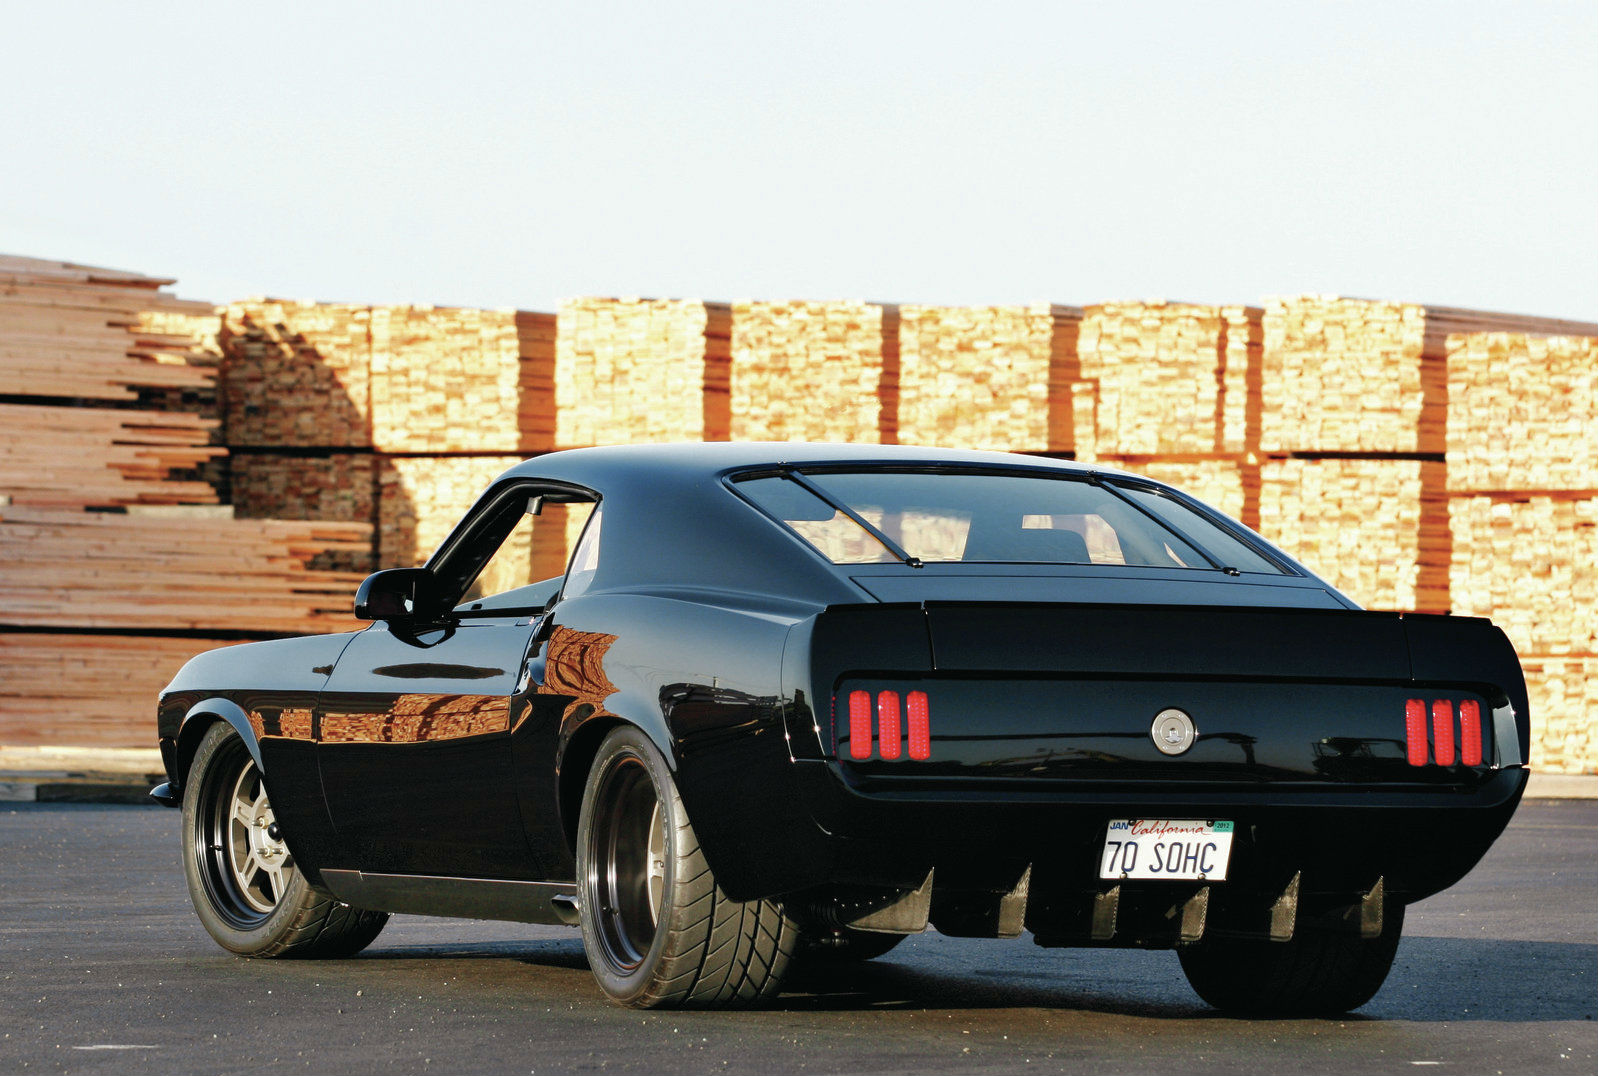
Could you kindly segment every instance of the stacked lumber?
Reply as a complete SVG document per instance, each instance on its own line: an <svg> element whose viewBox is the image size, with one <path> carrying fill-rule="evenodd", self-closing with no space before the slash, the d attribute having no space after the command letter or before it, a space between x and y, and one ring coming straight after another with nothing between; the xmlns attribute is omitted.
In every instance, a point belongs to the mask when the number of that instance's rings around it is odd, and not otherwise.
<svg viewBox="0 0 1598 1076"><path fill-rule="evenodd" d="M1157 302L1103 303L1085 308L1078 345L1081 377L1097 385L1096 449L1100 455L1129 456L1186 455L1245 451L1251 364L1258 354L1254 331L1260 312L1252 309Z"/></svg>
<svg viewBox="0 0 1598 1076"><path fill-rule="evenodd" d="M187 327L190 320L213 316L209 305L180 300L159 290L171 280L65 263L0 255L0 395L135 402L153 389L208 394L215 388L215 363L196 361L198 348Z"/></svg>
<svg viewBox="0 0 1598 1076"><path fill-rule="evenodd" d="M897 339L895 310L881 305L859 302L744 302L732 304L730 387L730 439L741 441L777 440L878 442L895 438L897 417L885 407L881 389L893 380L892 358ZM891 334L896 342L884 348L885 337Z"/></svg>
<svg viewBox="0 0 1598 1076"><path fill-rule="evenodd" d="M1260 533L1365 607L1441 612L1448 611L1447 579L1450 540L1442 463L1432 461L1381 459L1289 459L1267 461L1261 469Z"/></svg>
<svg viewBox="0 0 1598 1076"><path fill-rule="evenodd" d="M900 307L898 431L901 443L1000 450L1073 452L1076 448L1072 389L1080 380L1076 343L1082 312L1075 308L1039 304L1031 306L946 307L916 305Z"/></svg>
<svg viewBox="0 0 1598 1076"><path fill-rule="evenodd" d="M360 551L371 541L369 525L232 519L225 509L141 509L131 514L0 507L0 590L8 595L2 615L6 625L27 627L311 633L352 628L351 603L360 575L310 569L312 558L325 551Z"/></svg>
<svg viewBox="0 0 1598 1076"><path fill-rule="evenodd" d="M377 462L378 502L377 559L381 568L421 565L432 554L481 494L505 471L522 460L520 456L492 456L484 457L383 457Z"/></svg>
<svg viewBox="0 0 1598 1076"><path fill-rule="evenodd" d="M370 311L371 345L370 389L371 443L379 451L394 453L439 452L513 452L518 451L522 350L515 311L417 306L378 306Z"/></svg>
<svg viewBox="0 0 1598 1076"><path fill-rule="evenodd" d="M1522 332L1458 333L1447 336L1448 390L1447 441L1450 491L1468 492L1527 490L1598 491L1598 328L1588 336L1545 336Z"/></svg>
<svg viewBox="0 0 1598 1076"><path fill-rule="evenodd" d="M1210 460L1148 460L1135 464L1128 464L1126 469L1175 487L1234 519L1242 519L1251 500L1257 504L1259 497L1260 467L1236 460L1214 459Z"/></svg>
<svg viewBox="0 0 1598 1076"><path fill-rule="evenodd" d="M1598 497L1514 496L1516 495L1452 497L1449 509L1454 541L1450 585L1455 613L1489 616L1507 633L1521 655L1598 655L1598 620L1592 613L1598 606Z"/></svg>
<svg viewBox="0 0 1598 1076"><path fill-rule="evenodd" d="M1444 421L1433 402L1441 402L1447 379L1439 349L1428 346L1426 308L1413 304L1347 299L1331 296L1268 299L1264 311L1261 447L1268 452L1310 451L1373 452L1442 452L1444 445Z"/></svg>
<svg viewBox="0 0 1598 1076"><path fill-rule="evenodd" d="M1536 771L1578 774L1598 771L1598 684L1598 658L1564 656L1522 657L1533 724L1530 765Z"/></svg>
<svg viewBox="0 0 1598 1076"><path fill-rule="evenodd" d="M552 314L516 310L514 317L519 341L520 356L517 423L520 434L518 451L529 453L546 451L555 445L555 399L554 374L557 334L557 316Z"/></svg>
<svg viewBox="0 0 1598 1076"><path fill-rule="evenodd" d="M187 660L202 651L226 645L224 641L190 637L131 636L81 633L0 633L0 743L37 745L60 744L101 747L151 747L155 698Z"/></svg>
<svg viewBox="0 0 1598 1076"><path fill-rule="evenodd" d="M585 298L563 301L558 309L554 383L556 410L554 444L563 447L689 440L725 440L731 310L726 305L684 300Z"/></svg>
<svg viewBox="0 0 1598 1076"><path fill-rule="evenodd" d="M221 336L221 401L225 442L231 447L370 447L371 311L368 306L254 299L230 304L224 312Z"/></svg>
<svg viewBox="0 0 1598 1076"><path fill-rule="evenodd" d="M357 522L376 525L377 459L370 454L338 453L316 456L298 456L280 453L234 454L229 461L231 502L238 519L286 519L329 522ZM313 559L311 567L368 573L376 566L371 546L357 551L328 552Z"/></svg>
<svg viewBox="0 0 1598 1076"><path fill-rule="evenodd" d="M185 412L153 412L129 409L0 404L0 493L8 494L14 504L78 508L154 504L204 504L217 502L216 490L206 481L174 477L179 472L194 472L209 461L225 455L223 448L206 444L217 421Z"/></svg>

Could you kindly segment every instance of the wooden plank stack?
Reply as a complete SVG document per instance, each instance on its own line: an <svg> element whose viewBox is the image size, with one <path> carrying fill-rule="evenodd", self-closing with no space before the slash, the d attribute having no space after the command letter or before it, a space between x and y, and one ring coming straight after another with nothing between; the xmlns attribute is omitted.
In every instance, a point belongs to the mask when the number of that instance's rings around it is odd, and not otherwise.
<svg viewBox="0 0 1598 1076"><path fill-rule="evenodd" d="M254 299L230 304L224 312L220 343L223 352L221 390L225 441L231 447L294 447L369 448L371 444L371 311L368 306Z"/></svg>
<svg viewBox="0 0 1598 1076"><path fill-rule="evenodd" d="M500 474L522 459L518 455L477 457L383 457L378 462L378 502L377 557L380 568L421 565L443 541L455 523Z"/></svg>
<svg viewBox="0 0 1598 1076"><path fill-rule="evenodd" d="M1249 337L1259 312L1246 308L1156 302L1098 304L1085 308L1078 346L1082 378L1097 384L1097 454L1118 457L1195 456L1246 451L1250 362L1257 351Z"/></svg>
<svg viewBox="0 0 1598 1076"><path fill-rule="evenodd" d="M1082 312L1076 308L1039 304L1031 306L947 307L908 305L900 308L898 433L901 443L1001 450L1069 453L1075 450L1072 386L1080 381L1076 339Z"/></svg>
<svg viewBox="0 0 1598 1076"><path fill-rule="evenodd" d="M1598 326L1445 310L1437 316L1447 354L1447 437L1451 520L1454 542L1449 578L1455 611L1492 617L1507 633L1523 657L1537 730L1532 760L1539 769L1581 772L1598 762L1598 709L1594 695L1598 671L1598 467Z"/></svg>
<svg viewBox="0 0 1598 1076"><path fill-rule="evenodd" d="M562 447L689 440L726 440L731 314L730 306L687 300L586 298L563 301L559 308L554 380L556 411L554 443Z"/></svg>
<svg viewBox="0 0 1598 1076"><path fill-rule="evenodd" d="M213 443L219 424L216 387L221 319L211 305L178 300L162 290L168 280L65 263L0 257L0 394L10 398L0 406L0 586L8 595L0 619L0 740L13 743L77 737L100 746L149 745L155 689L185 656L214 644L216 632L281 633L346 626L356 576L312 569L316 556L367 546L370 527L236 521L218 502L217 482L225 473L225 448Z"/></svg>
<svg viewBox="0 0 1598 1076"><path fill-rule="evenodd" d="M897 309L864 302L742 302L732 304L730 387L730 439L740 441L892 442L898 439L894 358L897 348ZM894 391L884 395L885 381ZM894 343L883 346L888 334Z"/></svg>

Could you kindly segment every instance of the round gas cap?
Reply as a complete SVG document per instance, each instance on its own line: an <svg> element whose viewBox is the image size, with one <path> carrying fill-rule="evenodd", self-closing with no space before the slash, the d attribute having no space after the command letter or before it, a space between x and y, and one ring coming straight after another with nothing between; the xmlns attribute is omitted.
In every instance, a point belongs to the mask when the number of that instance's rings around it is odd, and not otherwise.
<svg viewBox="0 0 1598 1076"><path fill-rule="evenodd" d="M1151 739L1158 750L1167 755L1179 755L1186 752L1197 739L1197 731L1190 716L1181 709L1167 708L1155 716L1150 732Z"/></svg>

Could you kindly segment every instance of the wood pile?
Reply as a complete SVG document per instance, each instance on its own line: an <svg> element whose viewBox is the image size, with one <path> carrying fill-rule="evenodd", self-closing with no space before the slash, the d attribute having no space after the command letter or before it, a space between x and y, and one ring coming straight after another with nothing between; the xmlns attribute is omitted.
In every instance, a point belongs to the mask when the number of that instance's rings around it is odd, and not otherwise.
<svg viewBox="0 0 1598 1076"><path fill-rule="evenodd" d="M280 453L234 453L230 460L230 498L236 517L247 519L279 519L376 524L377 457L365 453L338 453L316 456L299 456ZM329 552L312 559L311 567L368 573L376 568L371 544L360 550Z"/></svg>
<svg viewBox="0 0 1598 1076"><path fill-rule="evenodd" d="M898 439L894 394L883 395L885 382L892 388L893 358L897 350L897 310L864 302L745 302L732 304L729 438L738 441L797 441L878 443ZM883 346L890 333L894 343Z"/></svg>
<svg viewBox="0 0 1598 1076"><path fill-rule="evenodd" d="M221 335L221 396L225 442L231 447L289 447L364 448L372 446L371 401L371 310L367 306L256 299L230 304L224 312Z"/></svg>
<svg viewBox="0 0 1598 1076"><path fill-rule="evenodd" d="M142 504L206 504L218 501L214 486L195 477L176 477L181 472L195 472L209 461L226 455L226 449L207 443L217 421L185 412L156 412L117 408L52 406L0 403L0 493L8 494L13 504L67 508L108 507Z"/></svg>
<svg viewBox="0 0 1598 1076"><path fill-rule="evenodd" d="M1100 456L1158 456L1246 452L1252 364L1259 354L1259 311L1245 307L1224 307L1160 302L1104 303L1085 308L1078 344L1081 377L1097 385L1096 450Z"/></svg>
<svg viewBox="0 0 1598 1076"><path fill-rule="evenodd" d="M1076 341L1082 313L1079 309L1042 304L1030 306L949 307L909 306L900 307L898 432L901 443L1013 451L1072 452L1076 449L1073 388L1080 380Z"/></svg>
<svg viewBox="0 0 1598 1076"><path fill-rule="evenodd" d="M5 626L71 628L299 633L334 631L353 627L351 604L360 574L310 570L312 558L329 551L358 552L370 543L369 525L233 519L226 509L134 509L132 514L0 507L0 591L8 595L1 616Z"/></svg>
<svg viewBox="0 0 1598 1076"><path fill-rule="evenodd" d="M187 660L202 651L228 645L225 641L204 638L65 633L0 633L0 743L34 745L67 744L102 747L153 746L154 699Z"/></svg>
<svg viewBox="0 0 1598 1076"><path fill-rule="evenodd" d="M427 560L479 496L505 471L522 460L520 456L492 456L484 457L383 457L377 462L378 500L377 561L382 568L420 565Z"/></svg>
<svg viewBox="0 0 1598 1076"><path fill-rule="evenodd" d="M371 309L371 444L385 453L448 452L516 453L523 442L520 428L523 348L515 311L413 306L379 306Z"/></svg>
<svg viewBox="0 0 1598 1076"><path fill-rule="evenodd" d="M1260 467L1236 460L1213 459L1209 460L1148 460L1135 464L1128 464L1126 469L1175 487L1235 519L1243 519L1251 501L1257 505L1259 500Z"/></svg>
<svg viewBox="0 0 1598 1076"><path fill-rule="evenodd" d="M554 385L556 410L554 444L563 447L690 440L727 440L728 370L731 340L731 307L686 300L584 298L561 302L557 319Z"/></svg>
<svg viewBox="0 0 1598 1076"><path fill-rule="evenodd" d="M1447 447L1450 491L1483 492L1535 489L1598 492L1598 327L1592 327L1593 336L1547 336L1505 332L1453 334L1447 337L1448 385Z"/></svg>
<svg viewBox="0 0 1598 1076"><path fill-rule="evenodd" d="M1530 762L1533 769L1543 772L1592 773L1598 769L1598 699L1598 658L1592 657L1522 657L1523 669L1526 677L1534 731Z"/></svg>
<svg viewBox="0 0 1598 1076"><path fill-rule="evenodd" d="M1441 462L1380 459L1287 459L1266 461L1262 469L1260 497L1260 533L1362 605L1370 608L1446 612L1450 536Z"/></svg>

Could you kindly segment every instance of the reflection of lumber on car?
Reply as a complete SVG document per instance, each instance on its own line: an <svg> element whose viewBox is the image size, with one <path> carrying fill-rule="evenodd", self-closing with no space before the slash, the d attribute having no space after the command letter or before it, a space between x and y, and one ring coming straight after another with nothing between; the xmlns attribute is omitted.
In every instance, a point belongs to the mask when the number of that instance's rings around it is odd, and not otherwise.
<svg viewBox="0 0 1598 1076"><path fill-rule="evenodd" d="M1364 612L1246 529L1167 487L1129 475L1021 456L904 448L720 444L593 449L551 454L511 468L484 495L425 567L378 572L357 598L365 631L233 647L192 660L160 700L160 736L170 779L156 797L184 809L187 874L201 919L224 946L248 954L344 955L372 941L390 911L580 924L595 975L609 996L631 1005L728 1005L770 996L793 960L868 959L927 926L957 936L1012 937L1029 930L1042 946L1174 947L1203 998L1238 1012L1339 1011L1365 1003L1387 975L1407 905L1458 881L1503 829L1524 788L1528 730L1524 681L1504 636L1485 620ZM564 576L532 577L580 529Z"/></svg>

